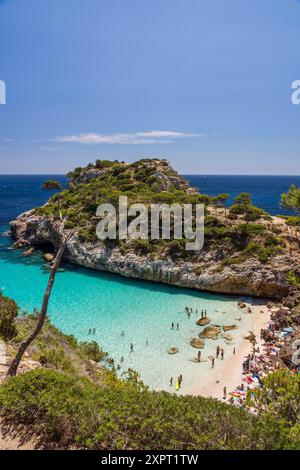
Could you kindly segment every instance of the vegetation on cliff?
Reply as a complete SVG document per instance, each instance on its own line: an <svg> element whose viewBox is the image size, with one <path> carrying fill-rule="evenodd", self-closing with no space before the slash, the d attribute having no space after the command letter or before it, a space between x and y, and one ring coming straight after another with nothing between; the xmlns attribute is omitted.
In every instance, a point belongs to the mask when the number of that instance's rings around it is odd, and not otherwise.
<svg viewBox="0 0 300 470"><path fill-rule="evenodd" d="M94 165L91 164L84 168L77 168L69 174L70 181L69 188L52 196L46 205L36 209L35 213L51 218L57 217L57 202L67 219L66 228L75 228L84 242L97 243L96 228L98 221L96 210L100 203L113 203L117 208L119 196L128 196L128 203L160 204L187 203L196 204L202 202L205 206L205 251L218 250L219 270L227 265L240 263L250 258L257 258L261 263L265 263L274 256L284 251L286 243L279 228L272 225L272 218L263 210L253 205L249 194L243 193L236 197L232 206L227 210L226 205L229 195L225 194L213 197L198 193L195 189L189 187L188 183L174 171L166 160L144 159L131 164L115 161L98 160ZM131 251L157 259L169 256L175 260L179 258L197 261L198 252L185 252L185 240L150 240L119 241L110 242L110 247L118 247L123 255Z"/></svg>

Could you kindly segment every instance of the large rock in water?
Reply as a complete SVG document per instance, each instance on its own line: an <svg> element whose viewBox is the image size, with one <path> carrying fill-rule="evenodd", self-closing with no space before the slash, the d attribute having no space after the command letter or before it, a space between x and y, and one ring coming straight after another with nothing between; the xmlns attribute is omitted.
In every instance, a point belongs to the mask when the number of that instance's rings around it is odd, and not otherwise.
<svg viewBox="0 0 300 470"><path fill-rule="evenodd" d="M223 330L224 332L236 329L238 329L238 326L234 324L232 325L227 325L227 326L225 325L223 326Z"/></svg>
<svg viewBox="0 0 300 470"><path fill-rule="evenodd" d="M200 326L204 326L210 323L211 320L209 318L205 317L206 318L201 318L196 321L196 324Z"/></svg>
<svg viewBox="0 0 300 470"><path fill-rule="evenodd" d="M204 343L205 345L204 341L199 338L192 338L190 341L190 345L195 348L199 349L203 349L204 347Z"/></svg>
<svg viewBox="0 0 300 470"><path fill-rule="evenodd" d="M204 338L217 340L218 338L218 336L221 332L221 328L220 328L216 326L207 326L209 327L205 327L204 329L199 335L200 338L204 337Z"/></svg>
<svg viewBox="0 0 300 470"><path fill-rule="evenodd" d="M48 262L53 262L54 260L54 255L50 254L51 253L47 253L44 255L44 259Z"/></svg>

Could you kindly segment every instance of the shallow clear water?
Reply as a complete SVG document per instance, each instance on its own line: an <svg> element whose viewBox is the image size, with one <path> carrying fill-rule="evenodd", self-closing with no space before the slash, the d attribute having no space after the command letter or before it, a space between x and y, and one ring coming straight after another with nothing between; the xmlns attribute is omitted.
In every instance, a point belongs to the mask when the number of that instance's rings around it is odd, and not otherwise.
<svg viewBox="0 0 300 470"><path fill-rule="evenodd" d="M216 324L238 323L233 319L241 314L237 306L237 299L151 283L125 279L115 275L99 273L65 264L65 271L58 273L49 308L49 316L55 325L66 333L73 334L80 340L94 339L99 342L102 346L118 364L122 355L124 359L120 373L130 367L138 371L145 383L156 389L169 389L170 376L175 378L181 373L184 378L183 391L189 391L197 374L199 382L205 379L204 371L210 372L210 361L201 365L193 363L191 359L197 355L197 350L188 345L190 338L197 336L201 329L195 322L199 317L202 309L206 309L208 317ZM23 310L32 311L34 307L39 308L49 273L40 256L24 258L21 251L9 249L10 238L1 236L0 241L0 287L3 293L15 299ZM243 319L239 324L239 331L229 332L237 338L249 329L248 316L243 314ZM201 351L203 359L215 352L216 342L212 340L206 340L205 348ZM193 313L190 320L184 312L185 305L198 309L199 314ZM172 355L167 354L167 349L173 346L179 347L179 353ZM217 342L227 351L232 350L222 339ZM89 328L96 328L96 334L88 335ZM130 343L134 343L134 351L130 353ZM175 322L175 329L171 329L171 322ZM121 331L125 331L125 336L121 336ZM180 330L176 330L176 323Z"/></svg>

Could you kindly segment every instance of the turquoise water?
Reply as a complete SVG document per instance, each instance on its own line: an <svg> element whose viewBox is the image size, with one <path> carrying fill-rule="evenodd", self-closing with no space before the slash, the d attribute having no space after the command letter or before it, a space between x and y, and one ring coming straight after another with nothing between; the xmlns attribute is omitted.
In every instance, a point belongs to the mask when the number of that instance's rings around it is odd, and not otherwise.
<svg viewBox="0 0 300 470"><path fill-rule="evenodd" d="M193 313L190 320L184 312L185 305L200 310L205 309L213 323L220 324L236 323L235 317L242 316L237 305L237 299L152 283L125 279L115 275L100 273L66 264L63 271L57 274L49 309L49 316L54 324L66 333L73 334L80 340L95 339L103 347L118 364L122 355L124 359L120 373L130 367L138 371L145 383L156 389L170 389L169 379L183 373L184 381L182 389L183 393L191 390L195 381L203 381L210 370L209 361L199 365L191 361L198 351L189 345L190 338L197 336L201 329L195 322L201 315ZM0 287L3 293L15 299L23 310L32 311L34 307L40 308L42 297L49 273L40 255L24 258L21 250L10 250L10 238L2 236L0 240ZM207 340L202 355L205 360L216 349L216 341ZM249 318L244 314L238 332L231 332L238 342L237 336L249 329ZM169 355L166 350L173 346L179 347L179 354ZM218 342L226 351L233 350L221 338ZM179 331L171 329L171 322L179 325ZM88 335L89 328L96 328L95 335ZM134 351L130 353L130 343L134 343ZM125 331L125 336L121 336L121 331Z"/></svg>

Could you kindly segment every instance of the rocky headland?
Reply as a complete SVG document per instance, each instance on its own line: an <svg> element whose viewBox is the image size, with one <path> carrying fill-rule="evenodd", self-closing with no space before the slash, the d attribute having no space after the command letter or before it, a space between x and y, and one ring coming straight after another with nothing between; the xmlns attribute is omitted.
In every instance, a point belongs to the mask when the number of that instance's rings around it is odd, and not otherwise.
<svg viewBox="0 0 300 470"><path fill-rule="evenodd" d="M58 207L68 219L64 229L73 233L67 244L65 258L73 263L96 270L114 273L127 277L152 281L211 292L281 299L286 296L290 290L293 278L298 275L300 264L298 236L283 218L272 217L252 205L250 200L234 204L229 210L211 198L199 193L174 171L166 160L141 160L132 164L100 161L85 168L78 168L69 174L70 180L68 189L56 194L41 208L36 208L22 214L10 224L15 248L51 246L56 250L59 243L59 232ZM179 240L163 241L139 240L131 241L100 242L96 236L96 208L102 202L115 202L119 195L126 195L130 202L159 203L205 203L206 208L204 248L198 252L186 252Z"/></svg>

